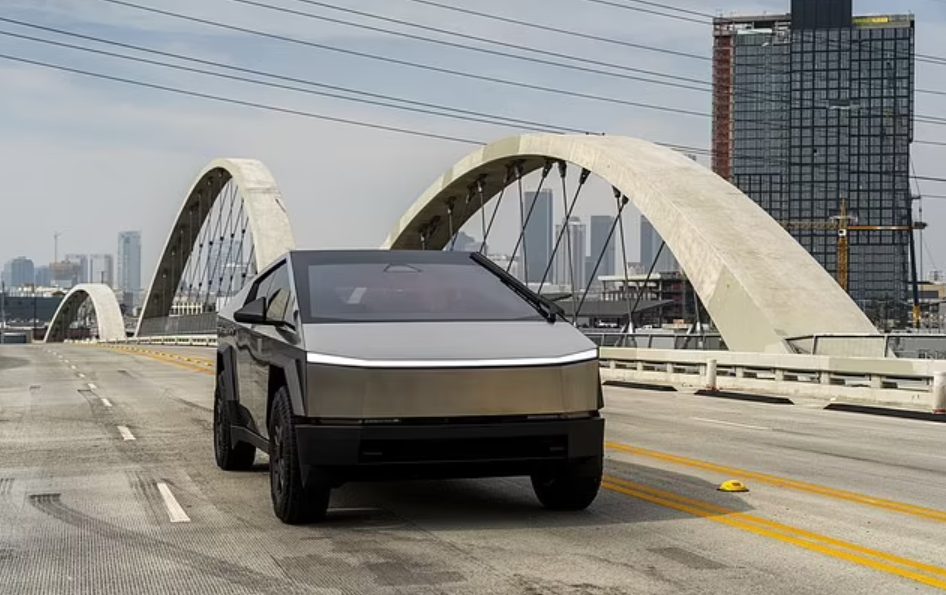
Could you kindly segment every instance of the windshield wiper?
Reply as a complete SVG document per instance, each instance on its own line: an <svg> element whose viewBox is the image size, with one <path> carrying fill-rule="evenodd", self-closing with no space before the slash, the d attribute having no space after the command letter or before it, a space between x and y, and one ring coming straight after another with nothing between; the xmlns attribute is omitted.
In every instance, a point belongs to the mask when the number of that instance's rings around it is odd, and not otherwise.
<svg viewBox="0 0 946 595"><path fill-rule="evenodd" d="M533 291L515 277L509 274L487 257L478 252L472 252L471 259L497 277L500 281L529 303L550 323L555 323L559 316L564 316L564 312L561 307Z"/></svg>

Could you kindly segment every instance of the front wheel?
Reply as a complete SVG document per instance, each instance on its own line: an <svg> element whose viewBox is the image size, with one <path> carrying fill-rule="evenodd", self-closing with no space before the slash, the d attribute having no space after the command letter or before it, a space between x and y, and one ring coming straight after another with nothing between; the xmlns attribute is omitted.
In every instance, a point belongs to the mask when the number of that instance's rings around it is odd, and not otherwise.
<svg viewBox="0 0 946 595"><path fill-rule="evenodd" d="M221 386L222 376L218 374L214 395L213 426L215 459L219 468L226 470L247 470L251 468L254 462L256 448L251 444L239 441L233 442L231 428L233 422L228 405L222 394Z"/></svg>
<svg viewBox="0 0 946 595"><path fill-rule="evenodd" d="M586 509L595 499L600 487L602 476L602 456L580 461L571 461L560 466L539 470L532 474L531 479L535 494L544 507L551 510L569 510L574 511Z"/></svg>
<svg viewBox="0 0 946 595"><path fill-rule="evenodd" d="M303 481L293 418L288 392L285 387L280 387L274 397L269 417L271 494L275 515L286 524L301 524L321 520L327 512L330 494L330 484L313 469L307 482Z"/></svg>

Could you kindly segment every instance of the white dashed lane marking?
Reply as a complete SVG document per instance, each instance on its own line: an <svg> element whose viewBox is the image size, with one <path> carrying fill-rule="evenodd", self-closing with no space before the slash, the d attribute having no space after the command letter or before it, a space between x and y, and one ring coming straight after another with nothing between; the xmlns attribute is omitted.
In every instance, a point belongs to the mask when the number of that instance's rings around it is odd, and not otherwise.
<svg viewBox="0 0 946 595"><path fill-rule="evenodd" d="M101 402L103 406L110 408L112 407L112 404L109 399L102 397L100 397Z"/></svg>
<svg viewBox="0 0 946 595"><path fill-rule="evenodd" d="M773 429L768 427L752 425L707 418L691 417L692 420L707 423L730 426L742 428L759 430L770 431Z"/></svg>
<svg viewBox="0 0 946 595"><path fill-rule="evenodd" d="M162 482L156 484L168 513L170 522L174 523L187 522L191 520L179 503L166 483Z"/></svg>
<svg viewBox="0 0 946 595"><path fill-rule="evenodd" d="M124 441L132 441L136 440L135 436L134 436L127 426L116 426L119 432Z"/></svg>

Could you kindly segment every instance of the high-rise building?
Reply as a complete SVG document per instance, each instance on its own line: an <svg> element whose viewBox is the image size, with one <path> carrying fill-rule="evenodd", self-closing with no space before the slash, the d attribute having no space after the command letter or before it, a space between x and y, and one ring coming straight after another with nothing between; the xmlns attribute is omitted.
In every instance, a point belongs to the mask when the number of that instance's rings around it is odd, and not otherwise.
<svg viewBox="0 0 946 595"><path fill-rule="evenodd" d="M650 271L652 266L655 273L663 273L676 272L680 270L679 265L668 246L664 245L661 237L647 219L642 216L640 220L640 246L641 268L645 271Z"/></svg>
<svg viewBox="0 0 946 595"><path fill-rule="evenodd" d="M463 231L459 231L453 246L453 250L463 252L478 252L482 244L474 238Z"/></svg>
<svg viewBox="0 0 946 595"><path fill-rule="evenodd" d="M49 268L51 285L63 289L70 289L79 282L80 270L80 265L75 262L69 261L62 261L50 263Z"/></svg>
<svg viewBox="0 0 946 595"><path fill-rule="evenodd" d="M91 254L88 258L89 268L88 281L92 283L101 283L110 286L114 286L114 260L112 254Z"/></svg>
<svg viewBox="0 0 946 595"><path fill-rule="evenodd" d="M909 177L914 105L914 19L911 15L852 16L850 0L793 0L791 15L716 18L714 22L714 84L713 167L716 172L734 183L785 227L831 274L839 274L839 241L831 222L846 209L859 225L909 227L913 223ZM910 277L909 231L861 231L850 233L849 293L869 312L880 304L904 301Z"/></svg>
<svg viewBox="0 0 946 595"><path fill-rule="evenodd" d="M554 259L552 280L555 284L571 287L573 291L583 291L586 278L586 226L579 218L573 217L569 219L567 227ZM556 237L562 233L562 225L558 224L556 228Z"/></svg>
<svg viewBox="0 0 946 595"><path fill-rule="evenodd" d="M589 264L586 268L589 277L593 274L598 277L615 274L615 248L614 237L610 235L615 218L607 215L591 215L590 220L590 243ZM603 252L597 272L594 271L594 266Z"/></svg>
<svg viewBox="0 0 946 595"><path fill-rule="evenodd" d="M11 288L22 287L34 283L34 264L32 260L22 256L13 259L4 264L2 279L7 286Z"/></svg>
<svg viewBox="0 0 946 595"><path fill-rule="evenodd" d="M78 269L78 273L76 277L75 283L85 283L89 282L89 260L87 255L81 254L66 254L64 258L64 262L74 263Z"/></svg>
<svg viewBox="0 0 946 595"><path fill-rule="evenodd" d="M34 282L36 286L43 287L50 287L52 282L51 268L47 265L42 265L35 268L34 277Z"/></svg>
<svg viewBox="0 0 946 595"><path fill-rule="evenodd" d="M141 289L141 235L139 231L119 232L116 269L116 288L126 294L136 295Z"/></svg>
<svg viewBox="0 0 946 595"><path fill-rule="evenodd" d="M531 211L531 215L525 227L524 241L520 253L526 256L521 262L526 282L540 283L551 259L552 248L553 194L550 189L544 189L539 192L526 192L523 198L523 212L527 214Z"/></svg>

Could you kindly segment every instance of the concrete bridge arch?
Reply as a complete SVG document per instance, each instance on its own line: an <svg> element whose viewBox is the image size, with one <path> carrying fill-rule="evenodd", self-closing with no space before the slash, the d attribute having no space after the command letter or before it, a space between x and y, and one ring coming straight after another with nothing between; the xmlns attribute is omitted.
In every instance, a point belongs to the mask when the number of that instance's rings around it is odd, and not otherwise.
<svg viewBox="0 0 946 595"><path fill-rule="evenodd" d="M730 183L676 151L641 140L624 137L530 134L503 139L473 152L436 180L408 210L382 246L391 249L443 249L450 240L448 227L458 229L480 209L479 202L466 200L477 183L484 185L483 196L494 197L506 183L509 165L517 162L524 175L541 168L549 159L574 164L600 177L628 197L667 242L730 348L736 351L792 352L785 339L819 333L876 334L875 327L837 283L788 233L760 207ZM452 226L445 225L449 210Z"/></svg>

